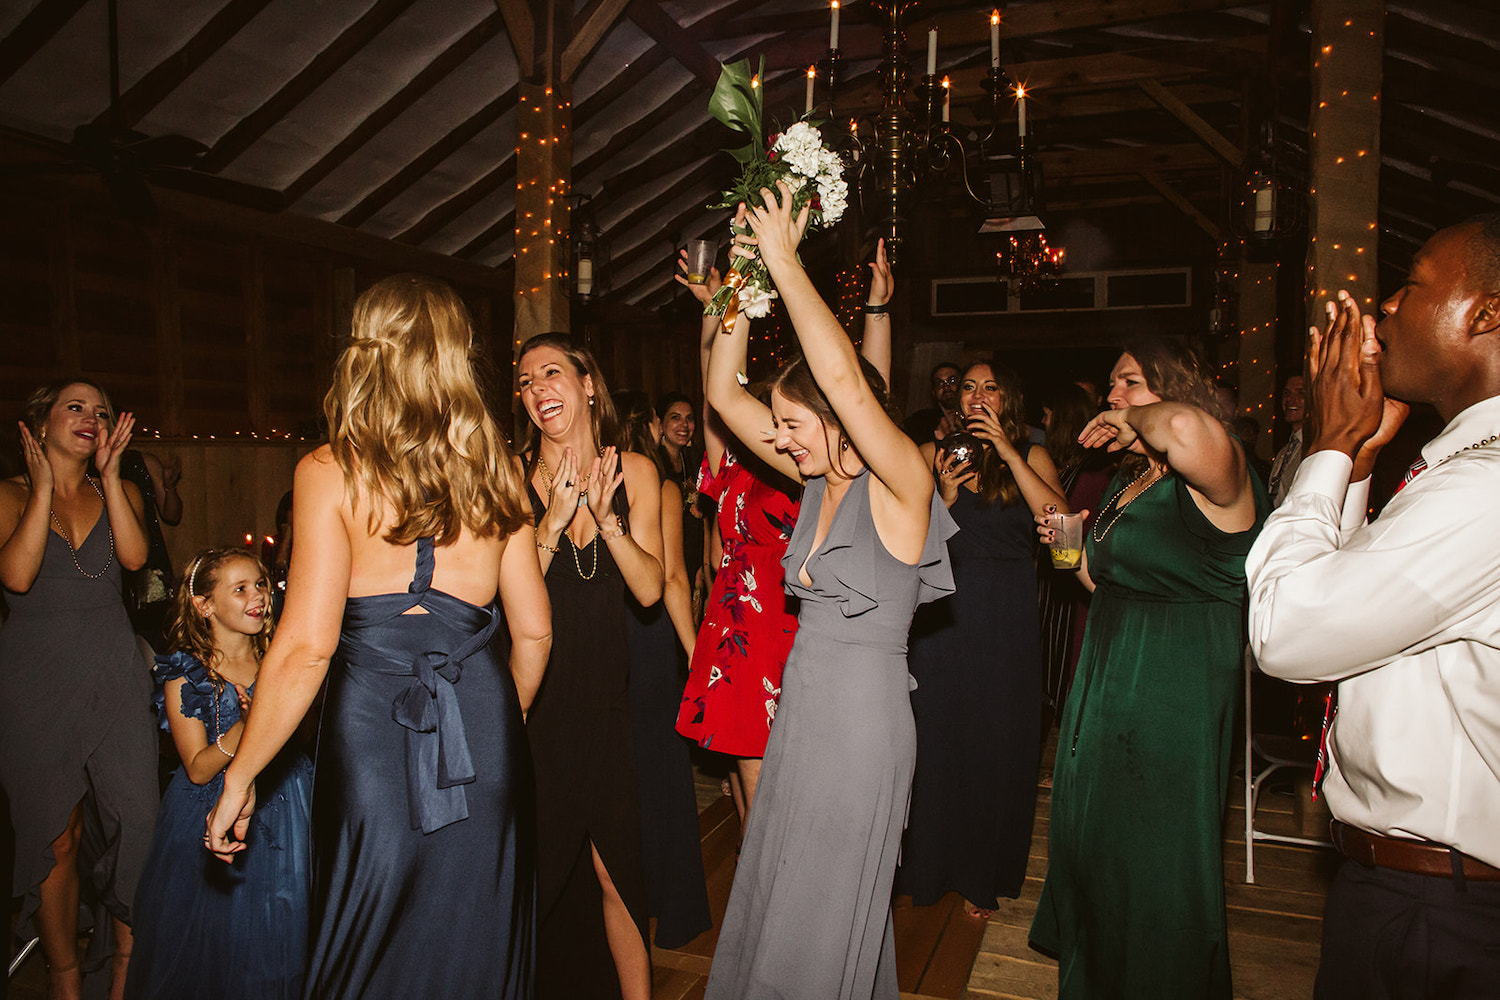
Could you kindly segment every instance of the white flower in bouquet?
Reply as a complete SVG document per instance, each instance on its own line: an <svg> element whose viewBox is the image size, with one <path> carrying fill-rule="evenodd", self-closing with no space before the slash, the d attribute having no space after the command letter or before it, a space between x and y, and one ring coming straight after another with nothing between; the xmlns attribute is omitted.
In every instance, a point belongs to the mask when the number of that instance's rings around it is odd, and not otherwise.
<svg viewBox="0 0 1500 1000"><path fill-rule="evenodd" d="M778 293L774 290L767 289L757 282L750 282L739 290L740 312L752 319L759 319L768 315L772 301L778 297Z"/></svg>

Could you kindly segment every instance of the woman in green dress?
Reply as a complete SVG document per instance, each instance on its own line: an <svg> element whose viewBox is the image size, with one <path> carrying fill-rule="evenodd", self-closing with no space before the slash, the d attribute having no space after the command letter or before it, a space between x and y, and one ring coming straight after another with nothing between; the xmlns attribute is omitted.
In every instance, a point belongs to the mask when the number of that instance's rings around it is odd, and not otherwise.
<svg viewBox="0 0 1500 1000"><path fill-rule="evenodd" d="M1221 856L1221 830L1244 648L1245 557L1268 510L1263 489L1248 471L1243 450L1221 422L1211 384L1198 360L1186 351L1156 341L1129 349L1111 372L1110 408L1090 422L1078 439L1085 445L1129 452L1086 539L1080 579L1094 594L1075 680L1061 719L1051 807L1048 875L1031 932L1033 945L1059 958L1059 998L1229 998L1231 994Z"/></svg>

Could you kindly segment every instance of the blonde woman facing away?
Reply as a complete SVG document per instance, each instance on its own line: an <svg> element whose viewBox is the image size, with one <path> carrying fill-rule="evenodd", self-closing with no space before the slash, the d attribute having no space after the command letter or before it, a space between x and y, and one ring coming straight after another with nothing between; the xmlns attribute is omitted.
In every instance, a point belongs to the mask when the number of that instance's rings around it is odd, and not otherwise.
<svg viewBox="0 0 1500 1000"><path fill-rule="evenodd" d="M463 304L448 286L425 277L400 274L375 284L356 302L352 340L340 358L324 405L331 442L300 461L294 482L295 538L284 615L260 672L253 706L208 825L205 844L227 862L243 849L255 802L254 780L292 734L327 676L328 688L318 747L313 809L314 880L311 954L305 998L528 997L531 989L534 855L530 773L521 718L541 680L550 646L550 612L519 468L479 395L471 362L473 331ZM499 629L502 605L509 633L509 670Z"/></svg>

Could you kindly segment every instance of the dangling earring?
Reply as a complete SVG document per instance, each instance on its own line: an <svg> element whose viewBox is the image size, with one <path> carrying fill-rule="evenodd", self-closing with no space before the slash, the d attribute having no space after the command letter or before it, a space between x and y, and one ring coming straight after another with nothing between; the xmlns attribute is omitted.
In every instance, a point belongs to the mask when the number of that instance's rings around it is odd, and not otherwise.
<svg viewBox="0 0 1500 1000"><path fill-rule="evenodd" d="M591 408L595 405L595 398L591 394L588 398L588 404Z"/></svg>
<svg viewBox="0 0 1500 1000"><path fill-rule="evenodd" d="M847 451L850 446L850 443L847 438L841 440L840 447L840 451Z"/></svg>

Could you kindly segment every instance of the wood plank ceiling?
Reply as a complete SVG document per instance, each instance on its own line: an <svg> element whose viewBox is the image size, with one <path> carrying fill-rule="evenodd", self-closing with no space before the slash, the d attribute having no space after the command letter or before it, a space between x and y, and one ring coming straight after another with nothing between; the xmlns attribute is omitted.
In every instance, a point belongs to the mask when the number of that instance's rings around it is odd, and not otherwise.
<svg viewBox="0 0 1500 1000"><path fill-rule="evenodd" d="M517 85L545 37L546 7L536 0L119 0L120 122L150 136L184 135L208 147L194 171L155 172L151 181L262 209L310 216L483 265L504 266L513 254ZM1292 144L1305 148L1306 5L1289 0L1018 0L1006 6L1001 56L1010 75L1028 81L1045 157L1049 204L1063 209L1159 202L1194 215L1205 228L1223 224L1226 169L1243 147L1247 100L1260 92L1269 69L1280 84L1279 117ZM672 244L715 230L723 219L701 207L727 180L729 163L716 153L730 138L705 110L720 60L766 55L768 108L787 118L801 109L805 67L825 53L827 0L576 0L561 61L573 74L575 193L590 195L611 249L613 299L651 307L671 294L669 263ZM1475 211L1500 207L1500 71L1494 67L1500 19L1489 0L1390 0L1387 9L1381 212L1383 278L1400 270L1433 228ZM107 0L11 0L0 7L0 136L23 157L65 157L76 125L109 121ZM954 119L962 133L978 121L981 76L987 64L987 4L932 0L908 27L915 63L927 26L940 30L940 69L954 80ZM845 0L839 113L873 110L878 98L879 24L865 0Z"/></svg>

